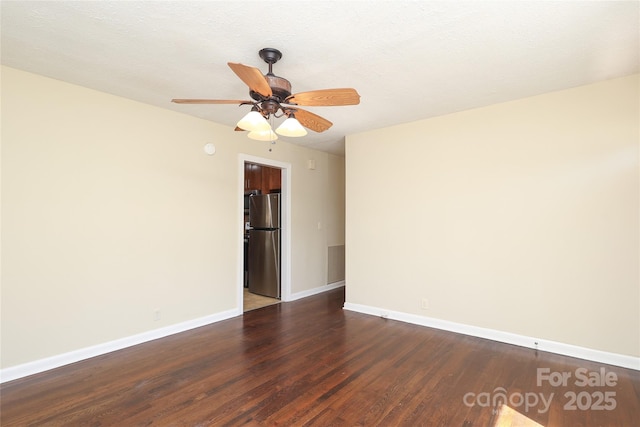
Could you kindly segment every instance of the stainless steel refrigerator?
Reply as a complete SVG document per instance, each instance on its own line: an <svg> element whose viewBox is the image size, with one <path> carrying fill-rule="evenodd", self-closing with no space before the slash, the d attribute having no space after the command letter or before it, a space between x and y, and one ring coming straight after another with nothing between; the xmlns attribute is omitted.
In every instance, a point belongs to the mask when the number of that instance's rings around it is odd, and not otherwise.
<svg viewBox="0 0 640 427"><path fill-rule="evenodd" d="M280 298L280 238L280 194L251 195L249 205L249 221L250 219L248 258L248 290L253 293L276 298Z"/></svg>

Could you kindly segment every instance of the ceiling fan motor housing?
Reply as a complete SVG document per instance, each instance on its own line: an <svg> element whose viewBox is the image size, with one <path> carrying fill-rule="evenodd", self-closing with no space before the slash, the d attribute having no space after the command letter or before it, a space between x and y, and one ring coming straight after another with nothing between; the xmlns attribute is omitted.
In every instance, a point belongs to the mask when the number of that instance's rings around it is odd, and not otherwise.
<svg viewBox="0 0 640 427"><path fill-rule="evenodd" d="M291 95L291 85L289 81L281 77L276 76L267 74L265 78L272 90L273 96L278 97L280 102L284 101L287 97Z"/></svg>
<svg viewBox="0 0 640 427"><path fill-rule="evenodd" d="M270 103L274 104L278 104L282 102L291 95L291 83L286 79L272 74L268 74L264 76L272 91L272 96L268 98L254 91L250 91L250 96L255 100L262 103L262 108L273 115L277 109L276 107L274 111L270 111L269 106Z"/></svg>

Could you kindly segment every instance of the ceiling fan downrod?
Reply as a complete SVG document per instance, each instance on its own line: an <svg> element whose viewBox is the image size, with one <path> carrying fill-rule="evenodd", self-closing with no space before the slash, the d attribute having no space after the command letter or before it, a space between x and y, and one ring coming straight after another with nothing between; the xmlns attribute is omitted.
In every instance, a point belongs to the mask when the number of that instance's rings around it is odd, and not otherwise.
<svg viewBox="0 0 640 427"><path fill-rule="evenodd" d="M272 65L282 58L282 53L278 50L274 48L264 48L259 51L259 56L269 65L268 75L273 75L272 69Z"/></svg>
<svg viewBox="0 0 640 427"><path fill-rule="evenodd" d="M282 102L291 95L291 84L287 79L277 76L272 71L272 65L282 58L282 53L278 50L274 48L264 48L259 51L259 55L269 66L269 71L264 77L272 91L272 96L266 99L263 95L250 90L250 96L256 101L260 102L272 100L278 103ZM274 113L278 110L276 107L265 106L265 110ZM269 108L275 108L273 111L269 111Z"/></svg>

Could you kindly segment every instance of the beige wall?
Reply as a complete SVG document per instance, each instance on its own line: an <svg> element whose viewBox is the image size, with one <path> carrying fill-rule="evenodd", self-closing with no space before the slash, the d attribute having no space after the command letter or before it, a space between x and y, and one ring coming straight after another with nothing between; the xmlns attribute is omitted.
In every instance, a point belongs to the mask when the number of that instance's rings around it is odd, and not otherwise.
<svg viewBox="0 0 640 427"><path fill-rule="evenodd" d="M241 225L238 197L239 157L241 153L291 164L291 230L292 294L307 291L327 284L327 245L344 244L344 210L334 197L344 191L343 158L278 141L271 153L269 143L252 141L243 134L214 123L9 68L2 67L2 368L10 367L237 308L238 265ZM204 155L203 145L212 141L218 149L214 156ZM316 160L316 170L307 169L308 159ZM154 322L154 312L159 309L162 319Z"/></svg>
<svg viewBox="0 0 640 427"><path fill-rule="evenodd" d="M639 229L639 81L638 75L355 135L347 137L346 197L347 201L346 275L347 302L386 309L539 338L623 355L640 356ZM429 299L429 310L420 309L423 297Z"/></svg>

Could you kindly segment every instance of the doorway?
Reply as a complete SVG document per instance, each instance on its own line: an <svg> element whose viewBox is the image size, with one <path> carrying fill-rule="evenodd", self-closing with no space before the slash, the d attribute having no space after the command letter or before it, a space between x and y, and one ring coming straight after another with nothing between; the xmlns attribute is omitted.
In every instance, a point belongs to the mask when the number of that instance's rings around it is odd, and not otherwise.
<svg viewBox="0 0 640 427"><path fill-rule="evenodd" d="M240 217L241 221L242 255L239 259L239 271L238 310L240 314L247 311L288 300L291 294L290 283L290 164L272 160L246 155L240 155L239 164L241 189L240 194L242 208ZM249 261L249 248L250 234L255 237L258 233L253 230L249 233L249 194L269 195L280 199L280 244L279 257L280 299L267 296L257 288L256 282L250 287L251 274L250 267L255 268L256 262L255 257ZM254 278L259 277L254 269Z"/></svg>

